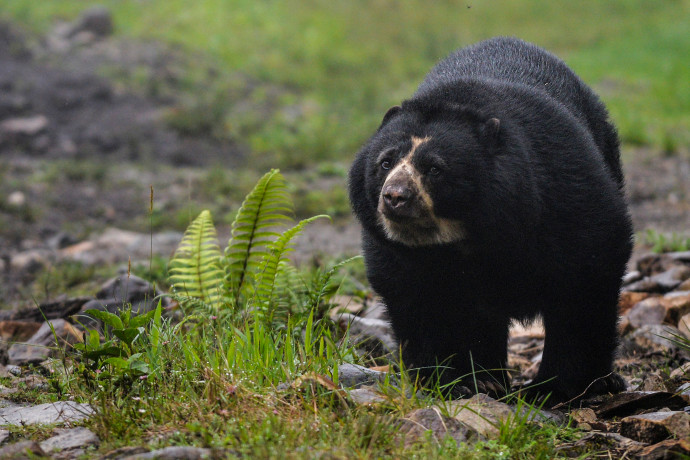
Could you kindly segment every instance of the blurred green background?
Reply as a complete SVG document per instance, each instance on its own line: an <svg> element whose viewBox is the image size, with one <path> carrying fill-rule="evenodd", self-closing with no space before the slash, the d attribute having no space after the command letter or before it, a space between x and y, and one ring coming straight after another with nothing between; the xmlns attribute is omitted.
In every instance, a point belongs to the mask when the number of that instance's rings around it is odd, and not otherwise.
<svg viewBox="0 0 690 460"><path fill-rule="evenodd" d="M440 1L404 0L297 1L253 0L104 0L97 3L108 7L114 15L117 36L159 40L181 48L206 62L212 62L215 70L211 79L192 65L188 70L189 103L170 119L171 124L189 132L202 129L244 143L263 166L298 168L317 161L348 161L377 125L386 108L409 96L433 64L456 48L495 35L513 35L531 41L561 56L606 102L625 144L651 146L656 153L686 151L690 144L690 0L549 1L543 0ZM0 0L0 15L39 31L48 29L57 19L73 20L92 3L78 0ZM257 108L237 108L236 94L245 88L243 101L254 101Z"/></svg>

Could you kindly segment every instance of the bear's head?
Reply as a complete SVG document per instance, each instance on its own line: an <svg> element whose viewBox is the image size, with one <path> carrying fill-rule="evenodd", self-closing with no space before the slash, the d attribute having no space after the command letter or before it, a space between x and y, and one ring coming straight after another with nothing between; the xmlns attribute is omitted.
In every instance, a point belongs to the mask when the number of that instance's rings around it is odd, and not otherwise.
<svg viewBox="0 0 690 460"><path fill-rule="evenodd" d="M492 116L487 116L465 106L420 100L412 100L390 109L386 114L380 127L360 151L350 171L350 197L355 213L364 226L390 240L411 247L452 244L464 241L468 235L468 220L475 220L480 200L479 196L485 182L492 180L490 172L493 168L494 154L499 142L501 131L499 119Z"/></svg>

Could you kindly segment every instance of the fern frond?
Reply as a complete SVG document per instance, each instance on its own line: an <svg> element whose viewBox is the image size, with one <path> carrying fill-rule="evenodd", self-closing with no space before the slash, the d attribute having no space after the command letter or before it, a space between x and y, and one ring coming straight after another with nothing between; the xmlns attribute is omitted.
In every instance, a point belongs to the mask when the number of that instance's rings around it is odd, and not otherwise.
<svg viewBox="0 0 690 460"><path fill-rule="evenodd" d="M262 259L258 272L257 281L254 296L254 303L264 308L271 309L273 305L273 299L276 292L276 278L278 274L281 263L292 250L291 243L294 237L298 235L308 224L320 218L331 218L326 215L318 215L307 219L302 220L296 225L285 231L273 242L267 245L268 252Z"/></svg>
<svg viewBox="0 0 690 460"><path fill-rule="evenodd" d="M248 298L247 292L250 288L262 259L270 253L268 246L271 242L280 237L280 233L276 232L275 228L292 220L293 207L284 178L276 168L263 176L245 199L232 226L232 235L229 241L222 264L226 274L226 287L235 299L234 309L238 310L243 298Z"/></svg>
<svg viewBox="0 0 690 460"><path fill-rule="evenodd" d="M309 292L310 292L311 309L317 312L323 298L327 295L330 288L330 281L337 271L343 266L353 261L361 258L361 256L355 256L344 260L336 264L326 271L317 276L315 281Z"/></svg>
<svg viewBox="0 0 690 460"><path fill-rule="evenodd" d="M188 227L170 263L169 280L175 294L197 299L204 303L218 307L222 301L224 273L220 267L221 251L217 239L217 235L210 211L204 210L199 215Z"/></svg>

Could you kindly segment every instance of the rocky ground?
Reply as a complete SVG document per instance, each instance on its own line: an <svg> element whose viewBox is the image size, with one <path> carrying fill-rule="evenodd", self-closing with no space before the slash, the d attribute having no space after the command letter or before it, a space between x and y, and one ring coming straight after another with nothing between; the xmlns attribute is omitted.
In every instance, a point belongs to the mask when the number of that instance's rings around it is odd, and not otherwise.
<svg viewBox="0 0 690 460"><path fill-rule="evenodd" d="M122 274L82 297L67 296L60 292L38 298L26 295L25 287L45 268L66 261L78 262L82 268L149 260L152 252L167 258L181 239L180 232L145 232L150 184L164 203L182 201L189 192L188 181L205 175L204 166L241 166L246 153L241 144L197 131L193 135L170 126L168 115L178 107L174 88L184 83L184 58L180 53L157 44L128 42L110 37L107 14L59 25L45 37L32 36L7 23L0 23L0 251L0 306L0 336L5 344L0 355L0 376L11 379L11 386L0 388L0 425L65 422L46 442L17 445L8 431L0 428L0 458L26 448L36 453L60 451L63 458L75 457L100 440L83 428L68 428L78 419L89 415L91 408L61 403L31 407L11 399L16 386L45 388L46 379L26 366L49 372L50 349L32 345L53 345L53 337L34 303L38 303L64 344L81 339L72 317L87 308L114 308L127 301L144 310L151 307L152 286L142 279ZM628 393L587 401L578 409L557 408L539 415L564 424L568 416L591 434L562 448L565 455L573 455L597 445L614 457L673 458L674 452L690 455L690 350L676 338L690 337L690 254L684 252L665 255L645 255L645 247L638 247L620 302L622 343L616 367L630 384ZM641 148L626 148L624 153L628 192L636 229L686 233L690 228L690 164L687 152L666 156ZM470 399L474 411L463 411L460 402L450 418L431 408L409 414L402 424L411 442L428 428L438 437L449 434L459 441L492 437L491 426L459 415L480 412L491 420L511 415L516 408L482 397ZM360 305L352 299L339 299L348 311L337 317L341 324L351 323L353 335L370 351L381 356L396 348L380 304ZM308 230L299 247L298 257L307 258L317 251L333 254L358 252L357 226L348 220L338 225L319 225ZM513 330L510 343L510 364L515 370L515 383L525 383L536 374L544 335L539 327ZM355 369L353 380L340 379L353 402L376 405L378 371ZM143 449L134 446L107 458L144 458ZM143 72L145 92L122 84L138 72ZM105 69L116 69L122 80L104 78ZM188 458L213 452L189 451Z"/></svg>

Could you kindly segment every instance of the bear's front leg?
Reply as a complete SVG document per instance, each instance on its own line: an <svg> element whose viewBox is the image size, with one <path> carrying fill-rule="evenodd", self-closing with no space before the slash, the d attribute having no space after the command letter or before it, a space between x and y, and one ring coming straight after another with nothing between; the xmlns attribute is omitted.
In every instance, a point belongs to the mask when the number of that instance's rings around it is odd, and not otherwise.
<svg viewBox="0 0 690 460"><path fill-rule="evenodd" d="M493 397L503 397L510 387L510 380L506 371L507 353L508 320L497 320L493 318L483 318L481 314L450 318L433 315L414 319L407 315L400 316L391 311L392 324L402 348L403 363L413 380L418 378L428 388L434 388L437 384L444 395L457 398L477 393L486 393Z"/></svg>

